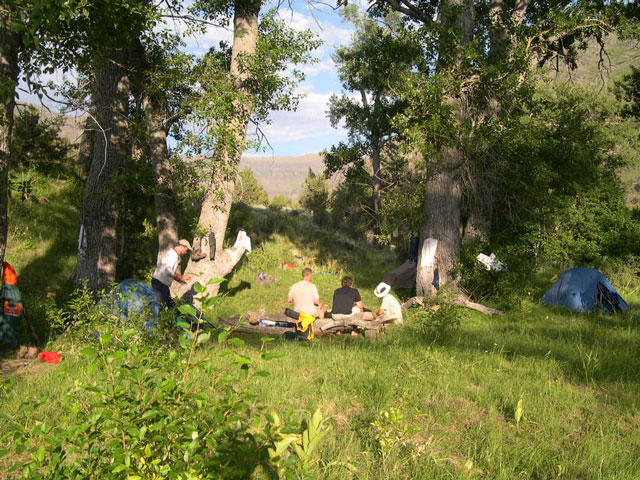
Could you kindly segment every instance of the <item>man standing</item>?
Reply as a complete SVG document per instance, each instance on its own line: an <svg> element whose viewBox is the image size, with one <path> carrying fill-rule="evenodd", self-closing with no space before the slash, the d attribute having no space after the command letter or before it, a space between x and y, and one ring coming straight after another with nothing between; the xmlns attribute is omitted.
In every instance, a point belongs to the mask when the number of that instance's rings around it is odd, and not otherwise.
<svg viewBox="0 0 640 480"><path fill-rule="evenodd" d="M333 303L331 313L336 314L350 315L355 312L354 308L355 306L360 313L364 311L363 303L358 290L353 287L353 278L346 276L341 280L342 287L335 290L333 297Z"/></svg>
<svg viewBox="0 0 640 480"><path fill-rule="evenodd" d="M321 302L317 288L311 281L313 271L309 268L304 268L302 272L302 280L296 283L291 286L287 298L287 302L294 304L293 310L299 313L303 312L323 319L327 307Z"/></svg>
<svg viewBox="0 0 640 480"><path fill-rule="evenodd" d="M171 296L170 287L173 281L175 280L181 283L186 283L192 278L187 275L180 275L177 271L181 256L191 250L191 245L187 240L181 239L177 245L166 252L159 262L152 278L152 287L157 291L157 300L159 304L171 307L175 305Z"/></svg>

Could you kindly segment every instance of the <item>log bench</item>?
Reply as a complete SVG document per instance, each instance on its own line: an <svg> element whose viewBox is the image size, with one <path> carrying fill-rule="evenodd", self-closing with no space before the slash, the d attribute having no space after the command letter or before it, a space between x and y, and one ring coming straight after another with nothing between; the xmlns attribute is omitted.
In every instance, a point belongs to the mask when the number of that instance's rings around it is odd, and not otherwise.
<svg viewBox="0 0 640 480"><path fill-rule="evenodd" d="M234 331L245 333L257 333L267 335L282 335L286 332L295 332L295 324L293 320L282 313L268 314L257 312L247 312L242 315L235 315L227 319L219 317L218 322L222 325L232 326ZM335 318L327 318L319 319L314 322L314 330L317 337L329 336L330 334L354 328L362 329L366 338L375 338L383 326L394 321L394 318L386 317L376 317L373 312L364 312L348 315L335 315ZM275 322L284 326L274 326L260 325L259 322L264 320Z"/></svg>

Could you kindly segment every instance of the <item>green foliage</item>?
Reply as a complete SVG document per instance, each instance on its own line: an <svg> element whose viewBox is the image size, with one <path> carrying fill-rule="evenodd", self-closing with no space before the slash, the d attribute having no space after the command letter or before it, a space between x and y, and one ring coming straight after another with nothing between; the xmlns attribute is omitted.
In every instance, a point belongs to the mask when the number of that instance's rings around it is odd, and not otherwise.
<svg viewBox="0 0 640 480"><path fill-rule="evenodd" d="M623 112L625 114L631 116L638 120L640 119L640 69L632 66L629 74L625 75L623 79L616 83L616 88L615 92L618 99L624 101Z"/></svg>
<svg viewBox="0 0 640 480"><path fill-rule="evenodd" d="M10 453L19 455L8 471L20 470L24 478L173 478L177 479L234 478L243 479L260 472L271 478L306 478L305 470L314 463L314 452L327 431L320 411L301 424L280 421L277 415L262 407L249 389L253 380L270 374L256 366L283 355L263 349L259 357L237 351L245 345L240 338L232 337L229 327L218 334L219 348L199 354L211 337L211 333L200 331L200 321L194 333L172 338L165 333L178 331L175 325L161 323L152 331L141 335L142 324L134 317L124 326L109 330L99 303L91 303L84 288L76 294L70 303L76 316L75 327L86 333L90 324L100 322L97 344L79 347L85 364L79 377L74 379L74 387L59 399L62 415L55 423L33 421L33 416L50 398L24 398L17 415L3 415L0 421L10 427L1 437L3 444L10 443L11 448L0 451L0 457ZM220 299L204 295L201 307L206 311ZM194 315L195 308L184 304L179 310L186 315ZM194 388L203 378L210 379L206 388ZM225 279L213 278L208 283L220 283ZM216 364L211 357L228 360ZM195 291L204 290L203 286L196 284Z"/></svg>
<svg viewBox="0 0 640 480"><path fill-rule="evenodd" d="M241 202L251 205L265 205L269 203L269 196L263 185L258 182L253 173L253 171L247 168L239 172L234 192L234 201Z"/></svg>
<svg viewBox="0 0 640 480"><path fill-rule="evenodd" d="M303 186L303 190L298 200L298 202L303 209L311 213L315 222L320 226L328 224L329 216L328 210L329 206L329 192L327 180L324 175L317 175L310 168Z"/></svg>
<svg viewBox="0 0 640 480"><path fill-rule="evenodd" d="M277 194L270 200L270 206L281 209L284 208L293 208L294 204L290 198L285 195L281 194Z"/></svg>
<svg viewBox="0 0 640 480"><path fill-rule="evenodd" d="M77 289L72 292L67 303L63 308L51 309L47 314L47 319L51 329L57 332L69 331L71 329L82 329L90 325L95 325L104 322L109 313L108 309L108 305L105 301L108 295L106 292L93 293L88 287L84 280L82 288Z"/></svg>
<svg viewBox="0 0 640 480"><path fill-rule="evenodd" d="M372 191L369 174L360 169L351 169L344 179L335 188L331 193L329 201L332 222L335 227L343 229L355 238L362 238L367 230L371 230L376 224L376 218L371 207L371 199Z"/></svg>
<svg viewBox="0 0 640 480"><path fill-rule="evenodd" d="M46 173L65 174L74 173L73 167L75 162L72 158L72 148L69 141L59 136L59 130L64 120L61 116L46 119L35 107L28 105L18 107L14 120L11 140L12 168L26 169L33 168Z"/></svg>
<svg viewBox="0 0 640 480"><path fill-rule="evenodd" d="M379 231L381 205L389 193L386 188L394 183L396 178L388 171L388 166L400 161L397 150L398 132L393 123L393 119L406 108L406 99L396 89L397 82L421 61L419 44L410 31L400 28L400 17L396 14L390 13L380 22L358 11L357 7L351 5L344 8L342 12L343 17L354 24L356 30L350 45L338 48L333 56L343 88L351 94L331 95L328 114L331 124L336 128L344 123L348 133L348 141L338 143L322 154L328 173L341 172L345 177L342 183L342 192L337 192L332 201L333 220L341 220L343 214L348 214L344 219L356 236L367 230ZM345 200L346 192L350 193L353 201Z"/></svg>
<svg viewBox="0 0 640 480"><path fill-rule="evenodd" d="M269 121L269 112L281 110L296 110L300 95L293 90L305 78L300 66L307 64L312 64L315 60L311 53L320 43L316 36L308 30L296 31L277 18L274 10L261 15L257 47L255 52L240 59L239 70L246 78L239 87L229 69L230 46L222 43L219 48L213 48L201 59L197 61L193 71L194 79L201 87L190 103L190 113L183 120L194 129L182 135L181 150L195 156L216 151L220 154L224 152L234 158L238 158L247 145L236 145L235 122L227 121L238 116L240 104L250 106L251 121L258 126ZM207 165L210 173L212 168L230 170L236 165ZM240 123L249 122L247 118Z"/></svg>
<svg viewBox="0 0 640 480"><path fill-rule="evenodd" d="M411 328L415 329L427 339L440 340L449 338L456 334L460 327L463 314L460 308L447 299L448 293L440 290L437 301L426 298L424 307L415 308L409 311L409 324Z"/></svg>
<svg viewBox="0 0 640 480"><path fill-rule="evenodd" d="M624 195L616 171L620 166L637 161L635 128L632 123L622 121L616 114L617 107L610 97L569 85L549 84L539 86L530 101L524 102L522 114L516 115L495 141L501 154L509 163L509 170L494 164L494 153L490 164L482 163L480 168L493 169L495 198L492 244L505 247L518 245L518 253L532 261L546 259L558 264L590 263L604 256L623 256L637 251L636 226L632 212L626 208Z"/></svg>

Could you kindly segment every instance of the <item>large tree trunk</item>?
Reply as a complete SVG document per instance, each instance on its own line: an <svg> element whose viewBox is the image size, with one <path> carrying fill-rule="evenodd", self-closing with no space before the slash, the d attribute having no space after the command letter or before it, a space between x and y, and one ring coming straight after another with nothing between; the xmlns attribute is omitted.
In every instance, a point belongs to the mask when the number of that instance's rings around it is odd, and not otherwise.
<svg viewBox="0 0 640 480"><path fill-rule="evenodd" d="M438 168L427 180L425 188L424 214L425 220L421 228L421 239L434 238L438 241L435 262L432 266L422 266L422 243L419 252L418 265L416 283L418 296L431 296L435 269L438 268L440 286L447 283L455 285L455 280L452 275L460 240L460 204L462 193L459 171L452 168ZM445 153L445 165L450 166L456 161L461 162L463 155L461 151L450 147Z"/></svg>
<svg viewBox="0 0 640 480"><path fill-rule="evenodd" d="M7 14L0 10L0 262L3 262L7 242L8 222L7 210L8 198L7 192L8 188L8 172L10 160L10 148L15 102L15 90L18 83L19 68L18 61L19 38L10 29L11 20Z"/></svg>
<svg viewBox="0 0 640 480"><path fill-rule="evenodd" d="M128 152L128 104L130 85L127 73L122 66L122 55L112 50L107 50L95 74L95 110L98 130L95 134L92 156L83 202L82 221L81 229L84 233L84 238L80 238L77 264L73 276L73 284L79 286L85 278L90 288L96 290L106 288L115 281L117 257L116 248L116 228L119 209L119 195L112 178L125 163Z"/></svg>
<svg viewBox="0 0 640 480"><path fill-rule="evenodd" d="M83 123L83 128L78 147L78 161L79 165L82 169L82 176L87 177L90 170L93 156L93 149L96 132L96 126L93 118L94 112L93 106L90 109L90 115L87 115Z"/></svg>
<svg viewBox="0 0 640 480"><path fill-rule="evenodd" d="M421 244L416 277L417 295L431 295L435 269L438 268L440 286L448 283L456 289L457 285L452 273L459 250L461 231L460 227L461 215L462 182L461 173L466 160L463 148L463 138L456 138L453 146L442 146L440 157L435 159L428 176L425 188L424 207L424 221L421 228ZM450 0L442 3L442 7L439 13L439 20L443 25L440 56L437 67L438 71L464 71L464 55L455 45L464 47L470 43L473 38L473 30L475 13L472 0ZM465 92L454 92L447 97L448 103L455 108L452 122L466 123L467 114ZM422 266L422 247L424 240L430 237L438 240L435 263L430 266ZM451 57L451 51L458 51L455 55Z"/></svg>
<svg viewBox="0 0 640 480"><path fill-rule="evenodd" d="M177 244L179 239L178 234L177 218L174 193L172 185L172 172L167 143L167 112L164 106L163 93L154 92L154 86L149 84L154 74L154 70L147 57L147 53L141 41L137 39L130 50L132 65L136 65L133 77L133 88L135 97L139 99L145 115L146 133L146 147L151 162L155 183L154 202L158 235L158 247L157 260L159 261L166 252Z"/></svg>
<svg viewBox="0 0 640 480"><path fill-rule="evenodd" d="M234 110L234 114L229 120L229 138L219 139L213 158L214 166L214 173L204 197L199 223L200 237L195 239L194 244L205 243L211 234L215 235L215 258L206 250L205 257L195 262L193 255L184 273L195 276L190 283L177 285L175 292L189 301L193 296L192 284L196 281L205 284L211 277L221 277L229 274L242 256L244 248L223 251L223 243L232 202L238 166L244 147L247 127L253 106L252 91L248 85L249 73L243 66L243 60L254 54L256 50L258 37L258 16L261 4L260 0L235 0L234 36L230 69L230 75L237 87L238 97ZM219 284L207 286L207 294L218 295Z"/></svg>
<svg viewBox="0 0 640 480"><path fill-rule="evenodd" d="M167 133L164 125L165 115L159 100L152 95L144 94L143 103L148 133L147 144L151 159L155 182L154 200L158 235L158 260L169 249L174 247L178 241L178 231L176 210L172 185L171 168L167 144Z"/></svg>
<svg viewBox="0 0 640 480"><path fill-rule="evenodd" d="M379 138L375 136L372 139L372 167L373 173L372 177L373 197L373 210L374 210L376 229L379 224L380 197L382 188L381 169L381 150Z"/></svg>

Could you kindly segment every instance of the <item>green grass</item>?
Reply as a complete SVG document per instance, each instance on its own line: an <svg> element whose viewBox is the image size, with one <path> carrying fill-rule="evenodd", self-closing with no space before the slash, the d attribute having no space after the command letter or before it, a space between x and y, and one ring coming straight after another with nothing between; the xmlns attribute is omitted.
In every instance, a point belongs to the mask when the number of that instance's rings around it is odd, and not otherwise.
<svg viewBox="0 0 640 480"><path fill-rule="evenodd" d="M460 330L449 338L438 340L420 335L411 314L404 327L395 327L374 342L362 338L338 337L306 343L277 341L268 348L285 353L284 358L255 366L269 370L271 376L254 380L251 389L264 404L284 417L302 417L302 411L322 410L332 428L323 442L314 471L318 478L494 478L498 479L529 478L637 478L640 474L640 437L636 434L640 423L640 364L639 317L633 313L618 317L570 314L527 302L525 311L489 318L468 311ZM35 418L50 419L60 407L56 399L72 386L74 378L82 378L82 362L77 359L79 344L60 342L51 347L62 349L66 359L59 369L20 377L3 402L3 412L13 413L22 398L48 396L49 401L34 414ZM241 350L250 355L257 353L260 339L246 335L247 346ZM206 347L213 363L224 363L217 345ZM514 411L522 398L523 417L517 424ZM201 378L201 388L205 388L209 379Z"/></svg>
<svg viewBox="0 0 640 480"><path fill-rule="evenodd" d="M270 377L255 377L249 387L266 409L275 411L283 418L300 419L319 407L331 428L317 452L312 472L317 479L446 479L469 478L508 479L640 479L640 313L639 281L632 275L610 278L634 308L622 316L581 315L543 306L536 301L551 281L551 274L542 274L522 287L521 302L502 316L489 317L463 309L460 330L440 337L423 333L416 313L409 310L404 327L393 326L375 341L343 336L304 342L277 341L266 344L267 350L285 353L285 357L265 362L257 357L262 344L259 336L243 335L246 345L238 350L256 359L254 369L268 369ZM254 251L245 257L222 290L222 298L213 315L226 316L250 310L282 311L289 286L299 280L302 267L311 266L321 297L328 303L342 275L353 275L366 305L379 306L372 289L396 263L394 254L385 250L358 247L334 232L313 227L303 215L254 210ZM15 262L23 288L39 299L45 291L57 291L72 264L75 231L61 231L51 240L46 232L57 223L70 227L77 213L74 209L60 210L61 219L45 213L46 208L63 209L65 189L49 196L49 204L38 203L28 208L40 226L25 220L28 234L12 229L11 253L24 252ZM12 384L0 389L0 413L20 413L24 399L46 399L41 405L25 413L33 421L55 422L63 407L62 399L78 379L105 381L98 372L87 378L86 363L78 352L87 344L86 331L53 340L46 348L62 352L65 360L57 367L43 366L15 376ZM200 352L213 372L229 363L220 346L210 341ZM256 288L254 278L259 271L279 277L279 282ZM202 375L194 389L212 394L210 376ZM36 250L20 247L27 239L41 238ZM0 459L0 479L5 477L9 458ZM295 270L280 270L282 262L293 262ZM51 275L33 273L41 267ZM8 424L0 422L0 437ZM522 417L516 413L521 400Z"/></svg>

